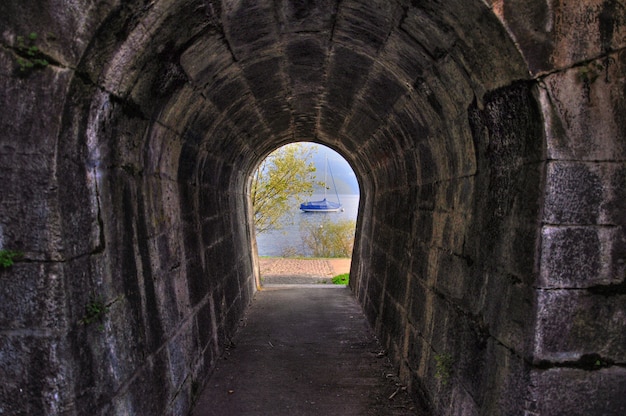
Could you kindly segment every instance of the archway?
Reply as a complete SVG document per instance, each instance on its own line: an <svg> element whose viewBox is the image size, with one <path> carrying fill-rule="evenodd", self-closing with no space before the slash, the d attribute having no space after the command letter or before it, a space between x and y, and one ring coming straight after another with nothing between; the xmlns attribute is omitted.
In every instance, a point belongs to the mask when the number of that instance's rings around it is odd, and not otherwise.
<svg viewBox="0 0 626 416"><path fill-rule="evenodd" d="M338 153L320 144L309 142L298 142L286 145L271 152L255 170L251 178L250 193L254 225L253 254L259 256L260 272L260 282L264 284L331 284L338 281L347 285L359 207L359 187L357 178L348 162Z"/></svg>

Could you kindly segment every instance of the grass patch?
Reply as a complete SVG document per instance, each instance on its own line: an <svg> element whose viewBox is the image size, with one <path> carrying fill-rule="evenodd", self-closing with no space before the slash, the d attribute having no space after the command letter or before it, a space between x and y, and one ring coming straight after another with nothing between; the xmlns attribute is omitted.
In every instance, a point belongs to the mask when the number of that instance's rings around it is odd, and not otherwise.
<svg viewBox="0 0 626 416"><path fill-rule="evenodd" d="M349 283L349 274L347 273L345 274L338 275L332 278L332 282L333 284L342 285L348 285Z"/></svg>

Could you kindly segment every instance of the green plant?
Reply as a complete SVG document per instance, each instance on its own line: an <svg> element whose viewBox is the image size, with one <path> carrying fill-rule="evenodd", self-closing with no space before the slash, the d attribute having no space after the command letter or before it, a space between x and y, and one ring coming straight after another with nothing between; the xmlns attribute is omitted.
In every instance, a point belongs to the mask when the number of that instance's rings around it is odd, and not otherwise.
<svg viewBox="0 0 626 416"><path fill-rule="evenodd" d="M452 356L446 353L441 353L434 356L436 367L435 377L441 381L442 385L446 385L452 373L452 369L454 362Z"/></svg>
<svg viewBox="0 0 626 416"><path fill-rule="evenodd" d="M107 305L101 296L93 296L90 300L85 306L85 315L78 322L83 325L88 325L99 321L98 329L103 330L104 328L103 321L105 314L109 311L109 307L112 302Z"/></svg>
<svg viewBox="0 0 626 416"><path fill-rule="evenodd" d="M286 258L295 258L299 256L298 250L295 247L289 246L284 248L283 249L281 253L281 257Z"/></svg>
<svg viewBox="0 0 626 416"><path fill-rule="evenodd" d="M313 193L315 183L315 166L312 160L315 150L304 146L299 143L293 143L284 146L269 154L266 158L257 168L251 178L250 196L254 212L253 216L256 233L260 234L272 230L280 230L284 224L294 222L289 213L295 201L299 202Z"/></svg>
<svg viewBox="0 0 626 416"><path fill-rule="evenodd" d="M16 260L23 256L23 253L16 251L2 249L1 251L0 249L0 267L4 268L8 268L12 266Z"/></svg>
<svg viewBox="0 0 626 416"><path fill-rule="evenodd" d="M595 82L599 78L601 74L604 69L603 65L599 64L600 63L596 63L588 66L584 66L579 68L579 77L582 82L586 84L591 84Z"/></svg>
<svg viewBox="0 0 626 416"><path fill-rule="evenodd" d="M352 252L354 241L354 235L356 223L352 220L341 220L333 221L325 216L321 222L306 221L302 221L300 225L303 243L311 250L313 257L335 258L344 257L350 257Z"/></svg>
<svg viewBox="0 0 626 416"><path fill-rule="evenodd" d="M27 37L21 36L17 36L16 41L16 49L21 56L16 59L19 67L19 71L21 74L25 74L36 68L45 68L50 64L43 56L38 46L34 44L38 37L37 33L31 32Z"/></svg>
<svg viewBox="0 0 626 416"><path fill-rule="evenodd" d="M345 274L338 275L332 278L332 283L334 284L343 285L347 285L349 282L349 274L347 273Z"/></svg>

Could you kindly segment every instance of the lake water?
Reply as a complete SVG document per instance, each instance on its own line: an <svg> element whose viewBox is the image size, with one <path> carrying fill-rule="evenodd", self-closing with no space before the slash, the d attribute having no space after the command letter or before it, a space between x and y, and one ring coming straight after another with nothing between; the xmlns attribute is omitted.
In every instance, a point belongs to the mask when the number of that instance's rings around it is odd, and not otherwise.
<svg viewBox="0 0 626 416"><path fill-rule="evenodd" d="M303 238L300 228L301 224L305 222L309 222L314 224L323 222L326 218L331 221L348 220L352 220L356 221L358 213L359 195L339 195L340 201L344 208L343 212L324 213L310 212L304 212L299 209L299 204L294 202L292 211L283 219L284 227L280 230L270 231L257 235L258 254L261 256L281 256L290 251L294 251L302 255L311 256L310 250L302 243ZM314 201L323 199L324 195L314 195L309 199ZM335 197L327 197L331 201L336 201Z"/></svg>

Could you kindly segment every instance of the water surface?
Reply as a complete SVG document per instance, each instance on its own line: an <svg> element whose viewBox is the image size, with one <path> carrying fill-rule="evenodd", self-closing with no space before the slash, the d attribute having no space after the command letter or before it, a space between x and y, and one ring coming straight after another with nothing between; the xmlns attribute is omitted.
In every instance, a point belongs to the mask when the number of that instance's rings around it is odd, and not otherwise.
<svg viewBox="0 0 626 416"><path fill-rule="evenodd" d="M291 252L297 252L298 254L307 256L311 255L310 251L302 242L303 238L301 231L301 223L307 221L314 224L322 222L325 218L334 222L342 220L352 220L356 221L358 213L359 195L339 195L340 201L344 208L343 212L326 213L308 212L302 212L299 208L299 204L293 202L293 209L282 220L283 226L282 230L270 231L257 235L258 254L261 256L282 256L286 253ZM314 194L309 200L320 200L324 198L324 195L318 195ZM329 200L336 201L335 196L327 196Z"/></svg>

